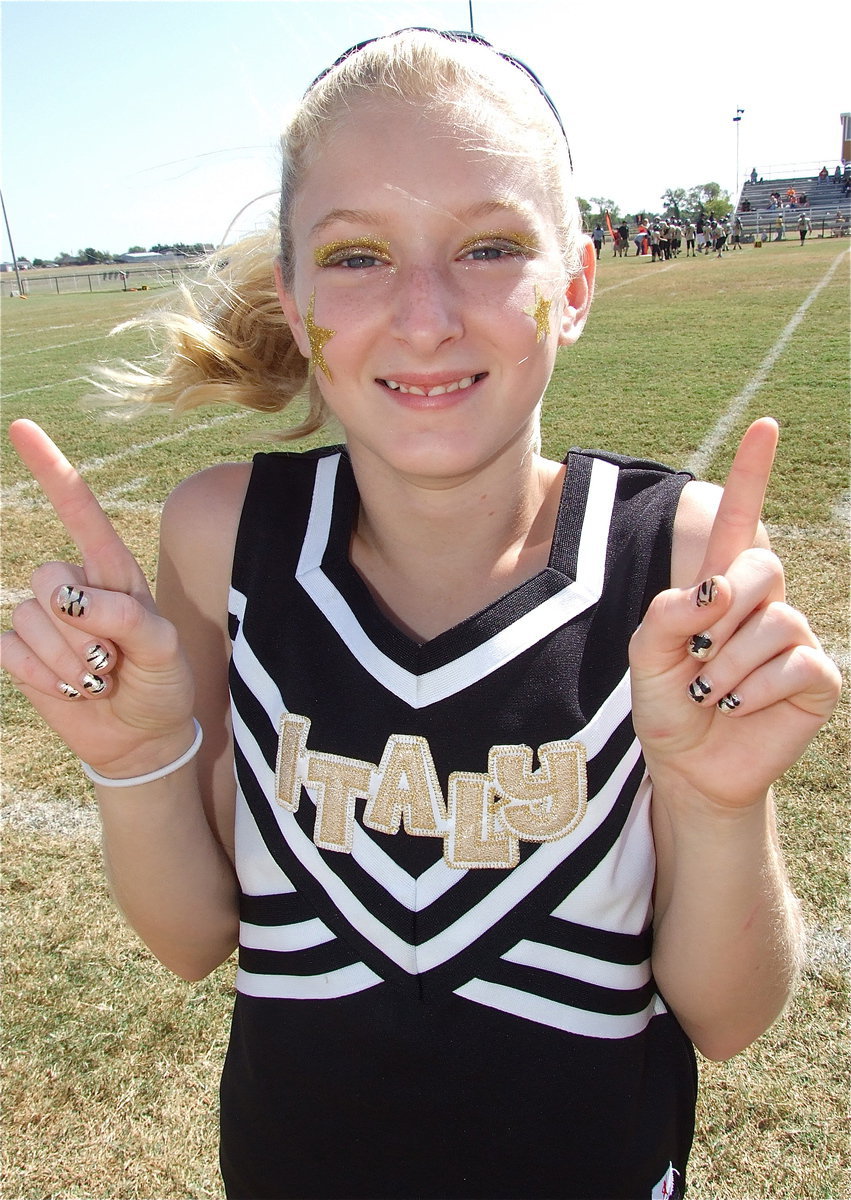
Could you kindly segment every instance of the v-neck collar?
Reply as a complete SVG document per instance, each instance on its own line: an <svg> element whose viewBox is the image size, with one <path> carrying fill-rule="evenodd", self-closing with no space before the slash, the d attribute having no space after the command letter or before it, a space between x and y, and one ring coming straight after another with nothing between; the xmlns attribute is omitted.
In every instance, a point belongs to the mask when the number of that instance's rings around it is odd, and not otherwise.
<svg viewBox="0 0 851 1200"><path fill-rule="evenodd" d="M601 460L571 454L568 458L548 565L480 611L423 644L412 639L385 615L349 559L351 536L360 501L350 460L343 450L318 460L309 520L295 577L347 645L376 680L414 708L427 707L484 677L589 607L598 599L602 589L609 526L618 474L617 466Z"/></svg>

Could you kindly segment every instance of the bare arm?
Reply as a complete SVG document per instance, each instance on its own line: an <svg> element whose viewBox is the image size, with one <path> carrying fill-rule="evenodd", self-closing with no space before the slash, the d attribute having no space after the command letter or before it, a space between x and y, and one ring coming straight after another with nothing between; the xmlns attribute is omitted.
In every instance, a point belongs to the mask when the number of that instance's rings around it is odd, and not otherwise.
<svg viewBox="0 0 851 1200"><path fill-rule="evenodd" d="M179 563L180 532L170 535L178 551L170 558L168 528L181 522L166 519L164 605L185 628L180 630L157 609L142 573L79 475L38 427L29 422L15 422L10 437L80 551L81 564L46 563L33 576L33 597L14 610L13 629L2 636L3 665L36 709L75 754L108 778L123 779L158 770L180 757L193 740L192 712L209 721L202 756L155 782L124 788L97 787L104 832L104 853L114 894L129 922L166 966L189 979L203 976L227 956L235 944L238 917L235 876L223 843L233 798L222 785L226 739L221 717L227 699L209 700L226 675L225 641L197 619L197 562ZM196 528L192 533L208 547L204 593L213 612L226 584L227 533L219 507L216 530ZM92 647L99 647L99 685L94 690L85 686ZM208 673L199 680L196 709L195 671Z"/></svg>
<svg viewBox="0 0 851 1200"><path fill-rule="evenodd" d="M770 1024L788 999L800 960L802 940L798 906L789 889L777 841L771 784L794 762L830 714L838 696L839 678L802 616L785 604L782 568L766 546L758 519L776 444L776 426L760 421L747 432L721 499L704 485L687 489L678 515L673 566L675 587L656 598L631 646L635 722L653 783L653 825L657 856L653 966L660 989L697 1047L710 1058L726 1058L744 1048ZM708 634L710 647L694 647L692 636Z"/></svg>

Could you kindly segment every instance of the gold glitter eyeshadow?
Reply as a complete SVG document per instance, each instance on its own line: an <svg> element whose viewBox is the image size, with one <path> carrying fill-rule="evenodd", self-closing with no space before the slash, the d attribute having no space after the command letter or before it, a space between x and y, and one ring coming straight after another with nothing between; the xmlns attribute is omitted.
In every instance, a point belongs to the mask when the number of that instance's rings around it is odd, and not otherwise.
<svg viewBox="0 0 851 1200"><path fill-rule="evenodd" d="M315 290L311 295L306 313L304 317L304 326L311 348L311 362L314 367L322 370L330 382L334 382L324 358L324 346L335 334L334 330L318 326L314 321Z"/></svg>
<svg viewBox="0 0 851 1200"><path fill-rule="evenodd" d="M344 261L348 257L357 257L361 255L373 255L377 257L385 257L389 255L390 249L390 243L384 239L361 238L355 238L346 240L335 241L318 247L314 250L314 262L320 267L332 265Z"/></svg>
<svg viewBox="0 0 851 1200"><path fill-rule="evenodd" d="M486 244L496 242L518 247L520 249L532 252L540 252L540 242L534 235L517 232L509 232L497 230L484 231L469 239L462 246L462 253Z"/></svg>

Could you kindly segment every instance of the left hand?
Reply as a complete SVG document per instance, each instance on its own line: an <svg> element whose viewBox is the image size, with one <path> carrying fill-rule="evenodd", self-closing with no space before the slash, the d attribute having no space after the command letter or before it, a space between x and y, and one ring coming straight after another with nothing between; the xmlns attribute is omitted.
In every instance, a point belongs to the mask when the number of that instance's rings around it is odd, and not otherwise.
<svg viewBox="0 0 851 1200"><path fill-rule="evenodd" d="M655 598L630 644L634 723L654 784L702 796L722 808L739 808L761 801L774 781L794 763L833 711L841 687L839 670L825 654L803 615L785 603L784 577L780 561L768 551L754 546L777 441L777 424L765 419L755 422L744 435L731 468L708 538L703 563L692 588L666 590ZM711 643L699 659L690 640L704 634Z"/></svg>

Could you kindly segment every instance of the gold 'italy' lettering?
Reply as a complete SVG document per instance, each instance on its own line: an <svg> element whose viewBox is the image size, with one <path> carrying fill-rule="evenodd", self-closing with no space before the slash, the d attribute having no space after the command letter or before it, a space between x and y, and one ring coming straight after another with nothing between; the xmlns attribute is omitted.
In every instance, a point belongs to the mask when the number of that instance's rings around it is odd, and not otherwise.
<svg viewBox="0 0 851 1200"><path fill-rule="evenodd" d="M515 867L519 861L519 846L517 838L509 834L500 826L493 782L488 775L453 771L449 779L449 834L444 843L444 857L449 866L454 868Z"/></svg>
<svg viewBox="0 0 851 1200"><path fill-rule="evenodd" d="M289 811L294 812L298 810L301 791L304 780L303 768L307 753L306 744L311 722L308 718L285 712L281 718L276 765L276 800L279 805Z"/></svg>
<svg viewBox="0 0 851 1200"><path fill-rule="evenodd" d="M585 746L578 742L558 741L542 745L539 749L540 769L532 770L532 749L527 746L498 746L491 749L489 756L489 770L496 789L503 800L498 809L507 829L521 839L538 842L557 840L565 836L581 821L587 807L587 775Z"/></svg>
<svg viewBox="0 0 851 1200"><path fill-rule="evenodd" d="M553 741L538 749L539 767L533 770L533 749L524 745L501 745L490 748L487 773L451 772L445 802L427 738L393 733L388 739L379 765L307 749L310 719L286 712L281 719L276 768L276 802L289 812L297 812L302 787L310 787L317 807L313 841L323 849L345 852L352 851L357 799L365 799L364 826L388 834L397 834L402 824L409 835L442 837L444 859L451 868L512 868L520 862L519 841L542 842L563 838L577 827L587 811L587 768L585 747L579 742Z"/></svg>
<svg viewBox="0 0 851 1200"><path fill-rule="evenodd" d="M352 849L356 799L368 796L371 777L375 768L370 764L334 755L310 752L307 783L316 787L317 813L313 839L316 845L326 849L350 853Z"/></svg>
<svg viewBox="0 0 851 1200"><path fill-rule="evenodd" d="M403 819L407 833L416 836L442 836L445 832L447 815L438 777L427 740L418 736L393 734L388 740L377 773L379 782L374 796L369 800L364 813L364 824L376 830L389 834L397 833Z"/></svg>

